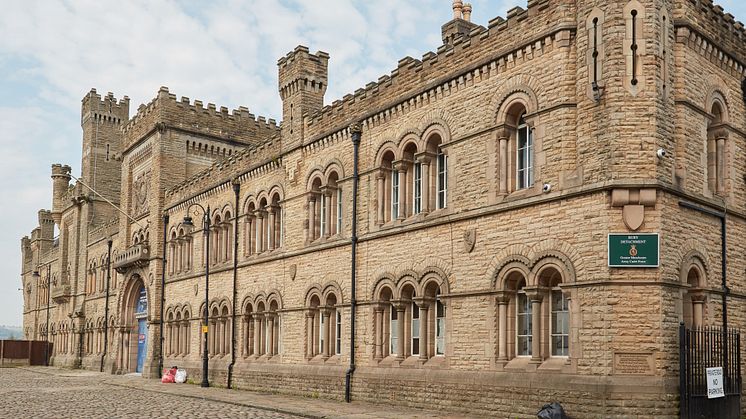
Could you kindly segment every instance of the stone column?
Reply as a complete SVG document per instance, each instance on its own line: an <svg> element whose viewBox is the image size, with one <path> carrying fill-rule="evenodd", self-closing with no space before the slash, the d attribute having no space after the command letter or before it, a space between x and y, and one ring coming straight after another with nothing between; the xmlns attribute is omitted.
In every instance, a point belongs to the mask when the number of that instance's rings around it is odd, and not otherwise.
<svg viewBox="0 0 746 419"><path fill-rule="evenodd" d="M394 307L397 312L398 326L397 337L398 341L396 359L400 361L405 360L405 315L407 302L400 301L395 303L394 302Z"/></svg>
<svg viewBox="0 0 746 419"><path fill-rule="evenodd" d="M310 360L314 356L313 349L313 338L314 334L313 331L314 321L314 317L313 312L309 310L305 314L306 319L307 339L306 358Z"/></svg>
<svg viewBox="0 0 746 419"><path fill-rule="evenodd" d="M692 324L693 328L700 328L703 326L704 310L704 305L706 300L706 296L703 292L699 291L691 294L691 299L693 307L692 314Z"/></svg>
<svg viewBox="0 0 746 419"><path fill-rule="evenodd" d="M544 296L542 291L539 289L527 289L526 294L531 303L532 317L532 338L531 363L542 363L541 348L542 339L541 320L541 311L542 301Z"/></svg>
<svg viewBox="0 0 746 419"><path fill-rule="evenodd" d="M322 199L324 199L324 203L326 210L324 215L325 219L325 228L322 233L322 237L326 238L330 236L332 216L331 218L332 209L331 207L332 203L331 196L332 191L328 188L325 188L322 194Z"/></svg>
<svg viewBox="0 0 746 419"><path fill-rule="evenodd" d="M321 314L320 310L314 314L313 334L313 339L312 341L314 350L313 351L314 356L322 352L322 348L319 347L320 343L321 323Z"/></svg>
<svg viewBox="0 0 746 419"><path fill-rule="evenodd" d="M256 232L256 253L262 253L264 246L264 239L265 235L264 230L264 219L265 211L257 211L256 220L257 227Z"/></svg>
<svg viewBox="0 0 746 419"><path fill-rule="evenodd" d="M419 322L419 360L424 363L428 358L428 319L429 321L428 312L430 301L423 298L419 298L414 300L420 311Z"/></svg>
<svg viewBox="0 0 746 419"><path fill-rule="evenodd" d="M718 135L716 139L716 164L717 170L716 177L716 188L718 194L725 194L725 181L726 177L725 164L726 159L725 154L725 145L726 139L724 135Z"/></svg>
<svg viewBox="0 0 746 419"><path fill-rule="evenodd" d="M320 332L323 333L324 340L324 344L322 348L321 347L323 359L328 359L330 355L330 328L330 317L332 310L329 308L325 308L321 310L321 315L323 316L324 330Z"/></svg>
<svg viewBox="0 0 746 419"><path fill-rule="evenodd" d="M374 308L375 330L374 357L375 360L379 361L383 359L383 317L384 307L381 305L375 305Z"/></svg>
<svg viewBox="0 0 746 419"><path fill-rule="evenodd" d="M267 329L269 346L268 355L273 357L274 353L274 314L269 314L267 318L268 319L267 324Z"/></svg>
<svg viewBox="0 0 746 419"><path fill-rule="evenodd" d="M308 203L308 242L311 242L315 240L316 222L315 213L316 215L316 200L313 193L309 196Z"/></svg>
<svg viewBox="0 0 746 419"><path fill-rule="evenodd" d="M255 218L252 214L247 217L248 229L247 239L248 239L247 243L246 254L251 256L254 252L255 242Z"/></svg>
<svg viewBox="0 0 746 419"><path fill-rule="evenodd" d="M397 219L402 219L406 218L407 211L406 210L406 194L407 178L406 180L407 167L406 162L400 161L395 164L395 169L398 173L399 182L398 183L398 214Z"/></svg>
<svg viewBox="0 0 746 419"><path fill-rule="evenodd" d="M276 220L277 206L270 206L268 211L269 217L268 227L269 233L269 237L268 250L275 250L275 234Z"/></svg>
<svg viewBox="0 0 746 419"><path fill-rule="evenodd" d="M385 175L381 169L375 176L376 180L377 190L377 218L376 222L379 226L385 224Z"/></svg>
<svg viewBox="0 0 746 419"><path fill-rule="evenodd" d="M504 135L498 138L499 144L499 194L502 196L507 195L508 189L508 137Z"/></svg>
<svg viewBox="0 0 746 419"><path fill-rule="evenodd" d="M428 153L421 153L416 156L417 163L418 161L421 165L421 214L428 214L432 209L430 205L430 178L431 180L430 168L432 161L432 155Z"/></svg>
<svg viewBox="0 0 746 419"><path fill-rule="evenodd" d="M498 306L498 361L503 362L507 362L508 358L507 349L507 310L511 295L504 291L500 291L496 297L496 302Z"/></svg>
<svg viewBox="0 0 746 419"><path fill-rule="evenodd" d="M253 352L254 356L259 357L261 353L260 344L261 346L261 327L262 315L258 313L252 314L254 326L253 330L254 344L254 348Z"/></svg>

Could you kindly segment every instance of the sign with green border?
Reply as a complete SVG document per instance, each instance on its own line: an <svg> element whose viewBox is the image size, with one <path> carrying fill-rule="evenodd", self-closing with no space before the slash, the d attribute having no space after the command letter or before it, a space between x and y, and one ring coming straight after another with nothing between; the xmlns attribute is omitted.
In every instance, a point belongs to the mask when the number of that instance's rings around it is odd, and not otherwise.
<svg viewBox="0 0 746 419"><path fill-rule="evenodd" d="M608 267L643 267L650 268L659 266L659 233L634 234L618 233L610 233L608 236Z"/></svg>

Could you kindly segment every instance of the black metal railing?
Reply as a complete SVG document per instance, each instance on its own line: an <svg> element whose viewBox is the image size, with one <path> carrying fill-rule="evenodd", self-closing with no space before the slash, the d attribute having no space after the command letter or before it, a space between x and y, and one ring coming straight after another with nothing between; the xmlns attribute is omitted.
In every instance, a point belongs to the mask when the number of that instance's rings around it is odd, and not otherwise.
<svg viewBox="0 0 746 419"><path fill-rule="evenodd" d="M680 330L680 418L720 418L724 419L740 417L740 399L742 386L740 356L740 331L731 329L726 331L718 327L709 327L689 329L682 322ZM722 373L724 396L712 398L708 397L708 389L707 368L717 368L722 367Z"/></svg>

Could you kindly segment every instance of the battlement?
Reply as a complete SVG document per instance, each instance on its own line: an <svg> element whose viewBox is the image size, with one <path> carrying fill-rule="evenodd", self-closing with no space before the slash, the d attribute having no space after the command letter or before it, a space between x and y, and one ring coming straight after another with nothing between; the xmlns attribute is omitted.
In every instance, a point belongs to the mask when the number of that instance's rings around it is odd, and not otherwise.
<svg viewBox="0 0 746 419"><path fill-rule="evenodd" d="M460 77L471 78L471 71L481 68L505 56L511 61L514 53L551 41L553 36L561 31L574 31L576 26L574 2L553 0L529 0L526 9L515 7L508 11L507 18L497 17L489 21L488 28L475 24L468 33L438 47L436 52L426 52L420 60L408 56L400 59L396 69L350 94L345 95L341 100L336 100L309 117L308 124L314 126L313 132L318 134L324 130L332 129L336 123L346 123L353 115L392 105L424 88L421 80L433 81L451 76L456 79ZM558 3L563 3L568 7L556 7ZM474 57L483 57L475 60Z"/></svg>
<svg viewBox="0 0 746 419"><path fill-rule="evenodd" d="M746 62L746 55L740 52L743 48L743 44L746 40L746 29L743 23L736 20L733 15L724 11L723 7L716 4L711 0L686 0L681 2L676 2L674 17L676 26L689 26L705 35L715 42L724 50L742 63Z"/></svg>
<svg viewBox="0 0 746 419"><path fill-rule="evenodd" d="M126 122L129 118L129 106L130 100L128 96L124 96L121 100L117 100L114 96L112 92L108 92L103 98L97 93L95 88L92 88L89 93L84 96L82 100L81 119L81 124L88 118L95 118L112 123L119 124Z"/></svg>
<svg viewBox="0 0 746 419"><path fill-rule="evenodd" d="M239 176L245 175L247 167L262 166L271 162L279 165L277 157L280 153L281 141L278 135L259 145L244 149L214 163L209 167L181 183L165 191L166 198L176 201L181 197L191 195L219 182L225 182Z"/></svg>
<svg viewBox="0 0 746 419"><path fill-rule="evenodd" d="M328 66L329 54L320 50L315 54L311 54L306 46L299 45L285 56L278 60L279 82L279 90L283 100L295 92L302 89L312 91L318 91L322 96L326 89L328 80Z"/></svg>
<svg viewBox="0 0 746 419"><path fill-rule="evenodd" d="M71 167L68 165L56 164L52 164L51 169L52 167L52 176L53 178L58 177L63 177L68 179L69 180L70 179Z"/></svg>
<svg viewBox="0 0 746 419"><path fill-rule="evenodd" d="M182 97L178 101L176 95L169 92L168 87L162 86L159 90L157 96L148 103L140 105L136 114L123 126L122 130L126 137L125 149L141 138L156 127L158 123L195 132L223 138L230 141L237 141L246 144L253 144L261 142L275 134L279 131L279 127L275 119L253 115L247 108L242 106L229 112L228 108L210 103L205 107L203 101L199 100L190 101L188 97Z"/></svg>

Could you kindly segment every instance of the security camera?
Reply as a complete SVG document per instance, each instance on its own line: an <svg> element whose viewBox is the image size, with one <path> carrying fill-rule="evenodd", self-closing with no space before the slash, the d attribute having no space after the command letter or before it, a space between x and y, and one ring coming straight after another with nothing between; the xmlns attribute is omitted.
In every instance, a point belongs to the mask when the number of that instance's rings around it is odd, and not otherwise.
<svg viewBox="0 0 746 419"><path fill-rule="evenodd" d="M542 188L543 193L549 193L551 190L552 189L552 185L548 183L545 183Z"/></svg>
<svg viewBox="0 0 746 419"><path fill-rule="evenodd" d="M657 150L656 154L659 159L665 158L667 155L667 151L664 149L662 148Z"/></svg>

